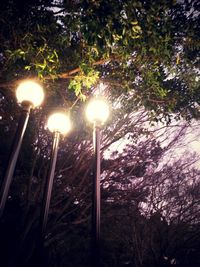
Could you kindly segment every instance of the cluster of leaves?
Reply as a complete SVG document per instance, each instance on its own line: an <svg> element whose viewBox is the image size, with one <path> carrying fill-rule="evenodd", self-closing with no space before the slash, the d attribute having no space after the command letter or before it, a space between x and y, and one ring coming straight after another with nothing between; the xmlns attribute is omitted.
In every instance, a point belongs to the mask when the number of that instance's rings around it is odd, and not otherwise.
<svg viewBox="0 0 200 267"><path fill-rule="evenodd" d="M99 77L99 72L90 67L86 64L82 63L84 64L81 64L80 69L81 69L79 74L75 76L73 80L71 81L68 88L74 90L75 95L78 96L79 96L80 99L84 101L86 100L86 95L82 94L84 89L88 90L92 88L92 87L97 81Z"/></svg>
<svg viewBox="0 0 200 267"><path fill-rule="evenodd" d="M123 89L127 89L133 92L135 100L133 106L137 105L142 106L152 111L155 117L160 115L166 117L171 113L175 113L188 119L199 116L197 108L199 104L199 73L198 69L199 55L199 32L198 13L199 5L198 1L185 1L180 3L173 1L153 1L149 3L145 1L89 1L85 0L73 1L31 1L21 4L10 1L2 7L1 22L0 44L1 81L10 80L27 76L37 75L41 78L53 80L57 77L71 79L66 83L75 91L75 95L85 100L86 90L96 84L98 78L105 78L112 92L121 94ZM170 79L170 87L165 81Z"/></svg>

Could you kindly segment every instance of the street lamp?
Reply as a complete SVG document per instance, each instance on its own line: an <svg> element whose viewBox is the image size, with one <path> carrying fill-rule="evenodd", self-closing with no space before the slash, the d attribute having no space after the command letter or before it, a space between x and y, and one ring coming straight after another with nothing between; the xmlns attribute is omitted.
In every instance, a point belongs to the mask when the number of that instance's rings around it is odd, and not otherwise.
<svg viewBox="0 0 200 267"><path fill-rule="evenodd" d="M46 229L47 222L50 204L51 195L52 191L54 176L56 164L60 134L65 135L70 131L71 127L71 125L70 120L68 115L62 112L58 112L51 115L50 114L47 124L48 129L53 133L53 141L51 154L50 161L50 165L47 178L42 209L40 221L40 225L41 235L43 239Z"/></svg>
<svg viewBox="0 0 200 267"><path fill-rule="evenodd" d="M101 174L100 165L100 129L105 123L109 116L109 106L107 102L102 98L96 97L93 99L91 99L86 108L86 114L87 118L93 125L93 137L94 159L94 168L93 179L93 183L92 210L92 266L98 267L100 263L100 203L101 199L100 186L100 172Z"/></svg>
<svg viewBox="0 0 200 267"><path fill-rule="evenodd" d="M9 190L11 183L18 156L21 146L23 138L27 125L31 108L35 108L41 104L44 98L44 92L41 86L35 82L30 80L25 80L24 82L20 83L16 91L16 96L18 101L21 105L22 106L22 110L14 140L12 145L8 163L3 182L1 189L0 198L0 218L3 214Z"/></svg>

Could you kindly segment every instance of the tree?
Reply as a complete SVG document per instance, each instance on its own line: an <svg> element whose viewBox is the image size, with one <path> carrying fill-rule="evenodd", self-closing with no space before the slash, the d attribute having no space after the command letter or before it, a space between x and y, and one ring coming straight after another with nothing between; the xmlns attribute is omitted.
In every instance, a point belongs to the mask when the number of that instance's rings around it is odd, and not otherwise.
<svg viewBox="0 0 200 267"><path fill-rule="evenodd" d="M46 81L45 85L49 88L48 95L54 98L61 95L60 104L64 103L69 108L69 93L64 89L69 87L74 90L76 96L82 100L89 95L88 89L97 82L99 78L103 79L109 86L114 95L130 90L132 91L132 107L144 106L151 112L152 116L167 116L170 121L170 113L177 113L177 117L182 116L188 119L198 116L199 92L199 73L198 69L199 53L199 18L198 13L199 5L198 1L186 1L182 2L166 1L152 1L148 3L144 1L80 1L41 1L25 1L21 4L11 1L3 5L1 16L1 45L0 49L1 57L1 87L12 86L16 80L28 76L38 76ZM62 90L58 84L62 84Z"/></svg>
<svg viewBox="0 0 200 267"><path fill-rule="evenodd" d="M175 252L177 248L174 244L182 244L182 232L177 232L177 227L183 227L183 233L187 233L189 241L192 234L197 232L194 224L192 210L196 210L198 203L191 203L192 209L188 209L186 204L190 196L185 195L177 196L172 204L171 199L174 190L169 187L164 187L164 181L169 180L172 185L177 187L181 182L185 191L189 190L187 181L196 176L197 171L188 170L186 175L174 165L172 173L169 166L157 172L156 170L166 150L171 148L172 140L167 144L155 140L151 129L144 128L148 121L148 116L142 112L137 114L128 114L122 123L119 114L123 114L123 110L119 107L114 114L118 120L114 120L115 123L110 125L104 133L103 144L105 151L114 143L129 136L128 144L122 152L114 152L102 161L103 174L102 178L102 224L103 260L104 266L120 266L127 262L133 266L145 266L151 262L153 266L166 261L163 257L167 257L170 261L179 257ZM59 156L48 223L48 233L45 243L52 266L58 265L63 266L68 262L69 266L88 266L89 252L91 201L91 139L84 128L84 124L79 125L79 129L60 144ZM21 250L17 258L19 266L29 266L37 264L32 256L34 251L35 233L37 233L37 228L43 189L47 170L48 170L49 144L51 136L45 133L37 115L36 120L32 120L28 130L24 145L31 149L25 158L26 150L22 150L21 157L13 183L10 199L7 205L7 214L5 218L5 224L16 222L17 229L13 230ZM189 222L182 221L177 225L177 221L172 221L168 226L169 218L166 214L174 212L174 208L179 209L185 209L189 216ZM185 132L181 130L172 139L177 142L177 137ZM174 239L173 244L167 244L167 240L172 235ZM184 181L179 181L181 175L185 175ZM38 129L35 124L39 124L39 131L32 131L32 129ZM194 231L188 232L188 227L193 227ZM35 140L30 148L29 140ZM162 210L159 204L164 199ZM5 235L6 244L10 244ZM160 237L163 244L157 242ZM198 238L194 242L192 246L198 242ZM186 245L191 244L185 240ZM154 195L158 191L160 195ZM169 198L169 204L165 204ZM153 131L158 132L157 128Z"/></svg>
<svg viewBox="0 0 200 267"><path fill-rule="evenodd" d="M144 141L143 146L140 143L135 150L134 145L129 145L129 153L127 148L122 154L115 153L107 166L113 166L104 175L105 182L104 223L106 250L106 255L109 260L108 266L124 266L125 262L129 266L170 266L174 264L181 266L199 266L199 251L198 253L199 240L199 170L194 167L194 163L200 160L194 155L190 155L182 160L161 166L158 164L167 147L163 149L148 140L149 146ZM143 153L145 148L147 154ZM142 163L147 163L146 167Z"/></svg>

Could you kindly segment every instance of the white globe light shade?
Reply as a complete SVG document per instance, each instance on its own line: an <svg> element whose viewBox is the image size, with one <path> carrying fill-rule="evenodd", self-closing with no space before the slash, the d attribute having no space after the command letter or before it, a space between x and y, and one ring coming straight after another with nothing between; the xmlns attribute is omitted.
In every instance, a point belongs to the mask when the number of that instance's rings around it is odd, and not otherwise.
<svg viewBox="0 0 200 267"><path fill-rule="evenodd" d="M96 98L97 99L92 99L88 104L86 108L86 115L88 120L93 123L101 123L101 124L105 123L109 116L109 106L107 102L105 100Z"/></svg>
<svg viewBox="0 0 200 267"><path fill-rule="evenodd" d="M58 132L64 135L66 134L70 131L71 127L71 123L68 115L64 113L58 112L59 113L54 113L48 117L47 125L48 129L52 132Z"/></svg>
<svg viewBox="0 0 200 267"><path fill-rule="evenodd" d="M34 107L39 106L42 102L44 98L44 93L43 89L38 83L28 80L21 83L20 84L17 89L16 94L17 99L19 103L22 103L26 101L31 102L31 103L33 106Z"/></svg>

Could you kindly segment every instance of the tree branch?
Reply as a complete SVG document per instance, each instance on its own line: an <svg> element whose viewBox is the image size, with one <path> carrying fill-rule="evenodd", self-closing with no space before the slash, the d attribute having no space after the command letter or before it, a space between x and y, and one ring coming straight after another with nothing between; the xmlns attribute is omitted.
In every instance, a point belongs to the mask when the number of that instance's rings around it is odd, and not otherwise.
<svg viewBox="0 0 200 267"><path fill-rule="evenodd" d="M81 71L80 67L78 67L68 72L63 73L59 74L58 74L57 78L60 79L73 79L75 75L76 74ZM21 80L14 80L10 82L6 82L0 83L0 88L10 88L12 90L24 79L19 79ZM92 65L95 66L102 65L109 62L115 58L109 58L107 59L102 59L93 63ZM44 77L44 81L47 80L52 80L52 76L49 75L49 76ZM32 76L28 78L34 79L38 79L38 77L36 76Z"/></svg>

